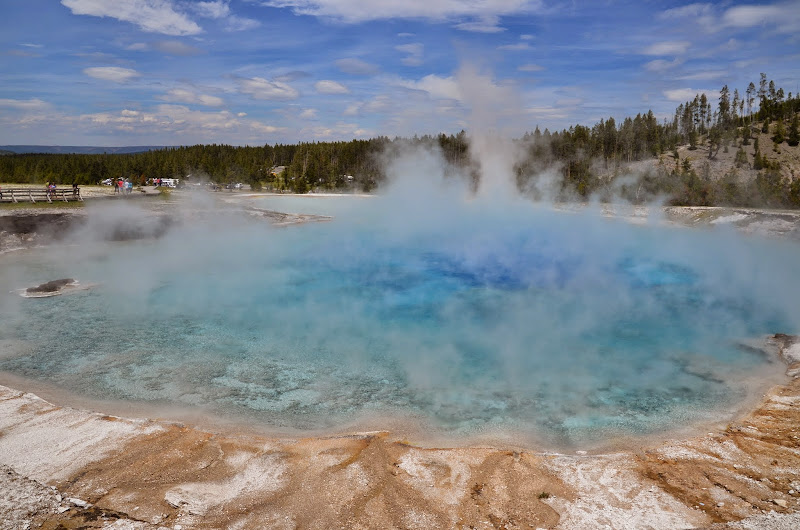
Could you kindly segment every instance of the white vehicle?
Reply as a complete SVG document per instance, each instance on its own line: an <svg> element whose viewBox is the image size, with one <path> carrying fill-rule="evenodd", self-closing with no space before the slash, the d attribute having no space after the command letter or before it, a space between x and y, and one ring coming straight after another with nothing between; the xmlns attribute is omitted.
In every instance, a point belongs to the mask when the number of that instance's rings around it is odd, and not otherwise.
<svg viewBox="0 0 800 530"><path fill-rule="evenodd" d="M164 187L177 188L180 180L181 179L163 178L161 179L160 180L160 186Z"/></svg>

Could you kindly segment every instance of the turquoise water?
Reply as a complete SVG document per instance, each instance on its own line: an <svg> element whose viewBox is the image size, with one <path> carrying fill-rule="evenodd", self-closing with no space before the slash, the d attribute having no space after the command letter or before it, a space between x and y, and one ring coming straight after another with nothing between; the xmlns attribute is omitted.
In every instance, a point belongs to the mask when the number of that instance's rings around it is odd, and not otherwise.
<svg viewBox="0 0 800 530"><path fill-rule="evenodd" d="M389 199L301 198L316 201L313 213L336 215L335 221L278 229L251 218L203 216L155 241L95 243L89 234L75 236L81 245L2 256L1 280L7 291L67 276L98 285L90 290L53 298L27 299L5 292L0 299L3 338L29 345L27 355L0 355L0 370L58 385L87 397L195 407L272 429L334 430L362 419L380 429L380 417L407 417L444 435L463 438L511 432L562 447L595 444L609 437L652 434L694 422L715 420L746 397L739 381L767 367L767 358L737 345L738 340L800 329L800 287L793 272L800 250L795 243L747 238L722 230L696 230L634 225L593 215L560 213L519 201L499 206L476 201L454 204L396 203ZM290 199L281 197L280 209L294 212ZM254 204L278 210L274 198Z"/></svg>

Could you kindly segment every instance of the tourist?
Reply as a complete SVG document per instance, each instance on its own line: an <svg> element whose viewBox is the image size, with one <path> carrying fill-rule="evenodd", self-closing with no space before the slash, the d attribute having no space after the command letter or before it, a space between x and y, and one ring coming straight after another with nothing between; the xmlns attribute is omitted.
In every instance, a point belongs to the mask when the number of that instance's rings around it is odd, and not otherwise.
<svg viewBox="0 0 800 530"><path fill-rule="evenodd" d="M118 182L116 178L114 179L113 180L114 192L116 195L119 191L118 186Z"/></svg>

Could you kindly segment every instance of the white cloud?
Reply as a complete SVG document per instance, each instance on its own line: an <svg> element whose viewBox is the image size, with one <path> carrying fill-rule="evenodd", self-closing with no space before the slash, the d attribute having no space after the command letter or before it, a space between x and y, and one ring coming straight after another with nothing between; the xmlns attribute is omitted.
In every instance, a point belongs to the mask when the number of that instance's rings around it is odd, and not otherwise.
<svg viewBox="0 0 800 530"><path fill-rule="evenodd" d="M456 28L465 31L481 33L496 33L505 31L505 28L499 27L500 20L498 16L494 15L486 15L470 21L460 23L455 25Z"/></svg>
<svg viewBox="0 0 800 530"><path fill-rule="evenodd" d="M679 55L685 53L691 45L691 43L687 41L665 41L663 42L655 43L643 49L641 53L645 55L663 56L666 55Z"/></svg>
<svg viewBox="0 0 800 530"><path fill-rule="evenodd" d="M166 41L159 41L148 43L135 43L128 46L124 49L131 51L148 51L155 50L169 55L180 56L190 56L205 53L205 51L195 47L191 46L179 41L171 40Z"/></svg>
<svg viewBox="0 0 800 530"><path fill-rule="evenodd" d="M303 71L291 71L284 74L274 77L275 81L278 81L283 83L287 83L306 78L310 77L310 73Z"/></svg>
<svg viewBox="0 0 800 530"><path fill-rule="evenodd" d="M215 96L197 93L188 89L178 88L168 90L167 94L158 98L166 101L173 102L197 104L213 107L222 106L224 103L223 99Z"/></svg>
<svg viewBox="0 0 800 530"><path fill-rule="evenodd" d="M41 55L30 51L20 50L10 50L6 52L7 55L19 57L41 57Z"/></svg>
<svg viewBox="0 0 800 530"><path fill-rule="evenodd" d="M696 23L703 27L707 31L713 32L719 29L719 26L713 5L709 3L694 3L679 7L668 9L659 14L659 18L663 20L685 20L691 23Z"/></svg>
<svg viewBox="0 0 800 530"><path fill-rule="evenodd" d="M791 2L778 3L770 5L744 5L729 8L722 16L722 23L727 27L746 28L767 25L774 26L779 33L792 33L800 31L800 7L796 1Z"/></svg>
<svg viewBox="0 0 800 530"><path fill-rule="evenodd" d="M176 11L171 0L116 0L112 2L107 0L61 0L62 4L71 10L73 14L115 18L122 21L133 23L140 27L143 31L178 36L199 34L203 31L198 25L183 14Z"/></svg>
<svg viewBox="0 0 800 530"><path fill-rule="evenodd" d="M24 47L35 48L42 48L45 46L41 44L27 43L26 43L19 44Z"/></svg>
<svg viewBox="0 0 800 530"><path fill-rule="evenodd" d="M28 111L33 110L43 110L49 107L48 103L39 99L34 98L26 100L6 99L0 99L0 107L9 108Z"/></svg>
<svg viewBox="0 0 800 530"><path fill-rule="evenodd" d="M408 55L401 60L402 63L408 66L418 66L422 64L422 57L424 49L424 45L421 43L410 43L396 46L395 49Z"/></svg>
<svg viewBox="0 0 800 530"><path fill-rule="evenodd" d="M182 105L163 104L149 109L137 110L126 108L114 111L76 115L64 115L46 107L38 112L27 113L21 117L12 117L11 113L0 113L0 125L14 129L23 143L43 142L63 143L62 136L53 136L52 131L68 130L71 142L93 143L99 138L108 138L110 134L121 142L151 142L157 144L182 144L222 142L240 145L246 143L253 145L262 143L270 136L276 141L284 139L287 129L252 119L244 119L245 113L234 114L228 111L210 111L192 110Z"/></svg>
<svg viewBox="0 0 800 530"><path fill-rule="evenodd" d="M763 5L741 5L728 8L722 12L723 7L718 7L711 3L695 3L663 11L658 18L669 20L684 20L701 25L707 31L714 32L722 28L749 28L759 26L772 26L780 33L792 33L800 31L800 8L797 1L785 1Z"/></svg>
<svg viewBox="0 0 800 530"><path fill-rule="evenodd" d="M94 61L100 61L108 63L112 63L116 62L121 63L122 61L118 59L113 55L108 53L96 51L94 52L79 52L74 54L74 56L83 58L88 59Z"/></svg>
<svg viewBox="0 0 800 530"><path fill-rule="evenodd" d="M724 77L730 74L730 72L726 70L705 70L700 72L685 75L678 78L678 79L683 80L710 80L719 79Z"/></svg>
<svg viewBox="0 0 800 530"><path fill-rule="evenodd" d="M239 85L240 92L251 96L252 98L262 100L292 100L299 97L299 92L293 87L282 81L272 81L258 77L253 78L239 79L237 81Z"/></svg>
<svg viewBox="0 0 800 530"><path fill-rule="evenodd" d="M331 80L322 80L315 83L314 87L317 92L321 94L346 94L350 92L347 87L335 81Z"/></svg>
<svg viewBox="0 0 800 530"><path fill-rule="evenodd" d="M228 111L209 112L192 110L184 105L160 105L150 111L136 111L124 109L116 113L109 112L80 115L78 121L91 127L108 129L145 135L152 133L160 134L164 132L195 137L215 138L222 132L268 134L278 132L280 128L252 120L244 120Z"/></svg>
<svg viewBox="0 0 800 530"><path fill-rule="evenodd" d="M299 117L299 118L304 119L312 119L316 118L317 112L317 110L312 108L307 108L309 109L304 109L300 112Z"/></svg>
<svg viewBox="0 0 800 530"><path fill-rule="evenodd" d="M299 133L304 137L309 137L315 139L321 139L328 140L338 138L360 138L375 135L372 131L366 130L357 124L340 122L330 126L318 126L302 129Z"/></svg>
<svg viewBox="0 0 800 530"><path fill-rule="evenodd" d="M660 18L669 19L703 16L709 14L711 11L713 6L708 3L695 3L665 10L659 16Z"/></svg>
<svg viewBox="0 0 800 530"><path fill-rule="evenodd" d="M199 15L206 18L217 19L227 17L230 13L230 8L227 2L217 0L219 1L203 1L195 3L192 7Z"/></svg>
<svg viewBox="0 0 800 530"><path fill-rule="evenodd" d="M525 112L535 118L544 119L564 119L568 117L568 109L561 106L556 107L550 106L534 106L525 108Z"/></svg>
<svg viewBox="0 0 800 530"><path fill-rule="evenodd" d="M528 64L522 65L517 68L518 71L525 72L535 72L544 70L544 67L541 66L536 64L530 63Z"/></svg>
<svg viewBox="0 0 800 530"><path fill-rule="evenodd" d="M372 75L378 73L379 69L376 65L371 64L356 58L346 58L335 61L335 64L342 72L353 75Z"/></svg>
<svg viewBox="0 0 800 530"><path fill-rule="evenodd" d="M514 51L522 51L531 49L530 45L526 42L520 42L520 43L505 45L498 46L497 50Z"/></svg>
<svg viewBox="0 0 800 530"><path fill-rule="evenodd" d="M369 114L380 113L384 112L392 108L391 104L392 100L389 96L383 95L379 95L368 101L351 104L344 110L343 115L348 116L352 116Z"/></svg>
<svg viewBox="0 0 800 530"><path fill-rule="evenodd" d="M425 91L433 98L438 99L449 99L460 100L462 96L461 88L454 77L448 77L444 78L433 74L429 74L418 81L401 81L400 85L409 89Z"/></svg>
<svg viewBox="0 0 800 530"><path fill-rule="evenodd" d="M252 19L238 16L236 15L231 15L227 20L227 25L226 29L229 31L245 31L253 29L260 27L261 23L257 20Z"/></svg>
<svg viewBox="0 0 800 530"><path fill-rule="evenodd" d="M141 76L138 72L131 69L119 67L91 67L83 70L83 73L90 77L107 81L110 81L118 83L125 83Z"/></svg>
<svg viewBox="0 0 800 530"><path fill-rule="evenodd" d="M716 91L699 89L685 88L680 89L666 90L663 91L664 96L670 101L679 102L684 102L692 100L698 95L705 93L708 96L718 93Z"/></svg>
<svg viewBox="0 0 800 530"><path fill-rule="evenodd" d="M649 71L662 73L683 64L683 60L679 58L669 61L661 59L654 60L644 64L644 68Z"/></svg>
<svg viewBox="0 0 800 530"><path fill-rule="evenodd" d="M333 18L352 23L391 18L422 18L440 21L472 17L477 18L479 25L481 20L489 20L493 17L534 13L542 10L544 3L540 0L482 0L474 1L452 0L374 0L367 5L361 0L265 0L261 4L273 7L290 8L297 14ZM490 27L484 23L484 27Z"/></svg>
<svg viewBox="0 0 800 530"><path fill-rule="evenodd" d="M210 19L225 20L226 24L227 31L243 31L256 28L261 25L259 21L239 16L232 13L228 1L216 0L218 1L204 1L193 4L192 7L199 16Z"/></svg>

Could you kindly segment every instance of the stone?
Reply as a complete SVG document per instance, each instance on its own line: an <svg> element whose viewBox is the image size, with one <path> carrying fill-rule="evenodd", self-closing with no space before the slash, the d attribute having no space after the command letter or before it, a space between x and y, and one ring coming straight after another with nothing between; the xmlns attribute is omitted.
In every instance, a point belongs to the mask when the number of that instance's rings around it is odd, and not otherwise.
<svg viewBox="0 0 800 530"><path fill-rule="evenodd" d="M780 499L773 499L773 503L782 508L787 508L788 504L786 500Z"/></svg>
<svg viewBox="0 0 800 530"><path fill-rule="evenodd" d="M89 507L90 504L86 501L76 498L68 498L67 501L76 506L82 508L86 509L85 508Z"/></svg>

